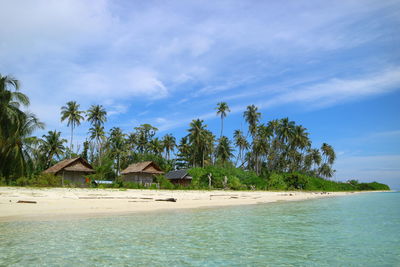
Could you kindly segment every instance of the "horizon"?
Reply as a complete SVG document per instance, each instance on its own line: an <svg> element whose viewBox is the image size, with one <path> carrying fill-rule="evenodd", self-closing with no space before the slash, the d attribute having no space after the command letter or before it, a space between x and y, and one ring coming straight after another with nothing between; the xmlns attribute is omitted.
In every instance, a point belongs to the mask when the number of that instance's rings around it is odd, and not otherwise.
<svg viewBox="0 0 400 267"><path fill-rule="evenodd" d="M192 119L202 118L210 130L219 137L220 119L215 110L217 102L227 102L231 111L224 120L224 134L231 139L235 129L248 130L242 115L247 105L255 104L262 114L261 123L286 117L307 128L314 147L319 148L323 142L332 145L338 156L333 168L337 171L332 180L346 181L353 178L365 183L375 181L387 184L393 189L400 190L400 53L398 28L400 28L400 3L396 1L347 1L330 3L311 1L250 3L238 1L211 3L190 2L132 1L73 1L23 1L24 9L18 1L3 2L0 33L0 74L12 76L21 81L21 91L31 98L30 110L46 123L45 130L33 133L38 136L55 129L62 132L62 136L69 141L69 128L59 120L61 107L71 100L77 101L81 110L87 110L91 104L102 104L109 114L105 128L120 127L127 133L144 122L159 128L158 137L170 133L179 139L187 134L188 126ZM87 138L88 122L76 128L74 139L75 148Z"/></svg>

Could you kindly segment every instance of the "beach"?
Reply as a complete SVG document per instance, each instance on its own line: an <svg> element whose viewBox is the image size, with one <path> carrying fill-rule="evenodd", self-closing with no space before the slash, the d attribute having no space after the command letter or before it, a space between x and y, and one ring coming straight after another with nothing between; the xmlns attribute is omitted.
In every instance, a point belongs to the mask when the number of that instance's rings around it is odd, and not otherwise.
<svg viewBox="0 0 400 267"><path fill-rule="evenodd" d="M264 191L229 191L217 190L213 191L171 190L102 189L66 188L38 188L16 187L0 187L0 221L61 219L77 217L86 217L129 214L139 212L168 211L166 210L201 208L230 206L237 205L248 205L288 201L296 201L319 198L342 196L355 193L353 192L313 192L291 191L280 192Z"/></svg>

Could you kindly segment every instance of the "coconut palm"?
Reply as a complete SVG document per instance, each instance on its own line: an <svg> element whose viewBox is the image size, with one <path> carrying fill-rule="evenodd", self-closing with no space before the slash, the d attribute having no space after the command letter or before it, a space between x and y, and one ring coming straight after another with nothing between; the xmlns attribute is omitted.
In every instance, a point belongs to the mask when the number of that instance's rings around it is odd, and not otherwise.
<svg viewBox="0 0 400 267"><path fill-rule="evenodd" d="M63 144L67 142L67 140L61 138L61 134L62 133L55 130L53 131L48 131L48 134L41 137L43 138L41 141L40 149L46 156L45 155L46 161L46 169L50 166L52 158L56 156L59 160L65 151L65 148Z"/></svg>
<svg viewBox="0 0 400 267"><path fill-rule="evenodd" d="M319 150L317 149L311 149L310 152L312 159L312 164L316 166L319 166L321 164L322 158Z"/></svg>
<svg viewBox="0 0 400 267"><path fill-rule="evenodd" d="M101 158L102 145L102 141L106 140L105 139L105 134L104 127L98 124L96 124L89 128L90 139L95 141L97 144L97 149L99 158Z"/></svg>
<svg viewBox="0 0 400 267"><path fill-rule="evenodd" d="M150 151L156 155L161 155L161 154L163 150L163 145L161 141L157 137L150 140L149 145L149 147Z"/></svg>
<svg viewBox="0 0 400 267"><path fill-rule="evenodd" d="M280 120L279 125L277 131L278 137L283 143L287 144L289 140L290 140L293 138L294 134L295 123L287 118L284 118Z"/></svg>
<svg viewBox="0 0 400 267"><path fill-rule="evenodd" d="M31 139L31 135L35 130L44 128L44 124L40 122L34 114L30 113L23 113L19 115L18 121L19 120L17 129L13 129L13 135L9 137L5 143L5 146L0 147L0 170L3 175L7 178L12 174L19 176L27 174L28 169L31 167L31 154L29 150L29 144Z"/></svg>
<svg viewBox="0 0 400 267"><path fill-rule="evenodd" d="M254 138L255 133L256 135L257 127L258 123L261 117L261 113L258 112L258 108L256 106L252 105L248 106L244 114L245 121L249 124L249 132L252 136Z"/></svg>
<svg viewBox="0 0 400 267"><path fill-rule="evenodd" d="M219 159L222 164L226 163L233 155L233 150L231 146L231 142L226 136L222 136L218 141L218 144L216 149L216 153L217 159Z"/></svg>
<svg viewBox="0 0 400 267"><path fill-rule="evenodd" d="M91 106L86 113L86 115L87 121L88 121L94 126L99 126L104 124L107 120L107 113L105 109L102 105L91 105Z"/></svg>
<svg viewBox="0 0 400 267"><path fill-rule="evenodd" d="M16 176L26 174L31 161L29 150L29 144L33 140L30 136L34 130L45 127L34 114L22 111L20 107L27 107L29 104L29 98L24 94L19 91L19 81L10 76L3 76L0 74L0 157L0 175L4 175L9 183L9 177L12 175Z"/></svg>
<svg viewBox="0 0 400 267"><path fill-rule="evenodd" d="M327 143L323 143L321 147L322 154L324 157L324 162L332 165L334 162L336 158L336 155L334 150L332 146L328 145Z"/></svg>
<svg viewBox="0 0 400 267"><path fill-rule="evenodd" d="M217 115L220 115L221 119L221 130L220 137L222 137L223 131L223 121L225 117L226 117L228 112L230 112L230 110L228 104L225 102L219 102L216 109L217 111Z"/></svg>
<svg viewBox="0 0 400 267"><path fill-rule="evenodd" d="M177 167L178 169L187 168L191 167L190 166L190 163L193 162L191 159L193 155L191 146L189 143L189 136L184 136L186 137L181 138L178 146L176 147L178 148L177 161L176 159Z"/></svg>
<svg viewBox="0 0 400 267"><path fill-rule="evenodd" d="M239 152L237 158L235 166L238 162L240 159L242 162L243 158L243 153L245 150L249 148L249 144L242 132L243 131L237 130L235 130L234 133L234 144L239 148Z"/></svg>
<svg viewBox="0 0 400 267"><path fill-rule="evenodd" d="M168 134L164 136L162 141L164 150L165 150L166 154L167 161L168 160L170 160L170 152L173 151L176 146L176 140L174 136L170 134Z"/></svg>
<svg viewBox="0 0 400 267"><path fill-rule="evenodd" d="M200 157L202 163L201 164L203 167L204 163L204 156L206 144L206 129L204 129L208 126L203 124L204 120L196 119L198 120L194 120L190 123L189 134L189 141L193 148L193 166L196 166L196 162Z"/></svg>
<svg viewBox="0 0 400 267"><path fill-rule="evenodd" d="M109 140L108 141L110 149L111 155L112 156L113 156L116 161L117 169L117 175L121 174L120 173L120 166L121 158L123 154L125 151L125 143L126 145L125 139L125 135L119 127L113 127L110 132Z"/></svg>
<svg viewBox="0 0 400 267"><path fill-rule="evenodd" d="M325 164L324 162L318 170L319 175L324 177L327 178L331 178L333 175L335 171L333 170L332 169L330 165L326 163Z"/></svg>
<svg viewBox="0 0 400 267"><path fill-rule="evenodd" d="M68 120L67 125L71 127L70 151L72 152L73 148L73 131L75 127L80 125L81 121L85 120L83 119L85 118L81 115L84 114L84 111L80 111L79 108L80 105L75 102L77 101L68 101L66 105L61 108L61 122L65 121L63 120Z"/></svg>

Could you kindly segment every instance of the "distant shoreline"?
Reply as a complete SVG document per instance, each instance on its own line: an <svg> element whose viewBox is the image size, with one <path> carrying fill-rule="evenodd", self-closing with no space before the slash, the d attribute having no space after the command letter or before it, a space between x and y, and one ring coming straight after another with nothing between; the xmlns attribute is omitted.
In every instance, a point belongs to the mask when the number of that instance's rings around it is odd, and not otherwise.
<svg viewBox="0 0 400 267"><path fill-rule="evenodd" d="M382 191L323 192L289 191L233 191L213 190L209 191L187 190L145 190L129 189L125 190L113 189L54 188L4 187L0 187L0 222L35 220L42 220L65 219L77 217L81 218L131 214L141 212L168 211L174 210L203 208L258 204L288 201L294 201L341 196L370 192L384 192ZM176 202L164 201L176 198ZM29 203L16 203L23 200Z"/></svg>

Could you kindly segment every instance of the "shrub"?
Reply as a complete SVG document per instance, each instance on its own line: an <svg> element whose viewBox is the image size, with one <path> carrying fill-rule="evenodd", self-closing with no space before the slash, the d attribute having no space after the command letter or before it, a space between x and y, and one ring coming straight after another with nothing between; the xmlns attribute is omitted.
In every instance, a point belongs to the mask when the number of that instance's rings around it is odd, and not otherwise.
<svg viewBox="0 0 400 267"><path fill-rule="evenodd" d="M228 180L228 186L230 189L237 190L241 190L246 189L246 186L241 183L239 178L235 177L230 177Z"/></svg>
<svg viewBox="0 0 400 267"><path fill-rule="evenodd" d="M272 173L268 179L267 182L267 188L270 190L286 190L287 188L284 177L282 174Z"/></svg>
<svg viewBox="0 0 400 267"><path fill-rule="evenodd" d="M156 181L159 185L161 189L174 189L174 185L172 184L170 180L169 180L163 175L158 175L154 178L156 178Z"/></svg>
<svg viewBox="0 0 400 267"><path fill-rule="evenodd" d="M284 180L287 186L287 189L291 190L296 189L305 189L309 179L310 178L305 175L297 173L287 173L289 174L284 174Z"/></svg>
<svg viewBox="0 0 400 267"><path fill-rule="evenodd" d="M21 177L17 179L15 183L16 183L17 186L27 186L32 184L32 182L29 178L25 177Z"/></svg>
<svg viewBox="0 0 400 267"><path fill-rule="evenodd" d="M60 186L62 185L61 181L61 177L53 175L53 174L46 173L42 173L35 177L35 180L33 185L41 187L56 186Z"/></svg>

